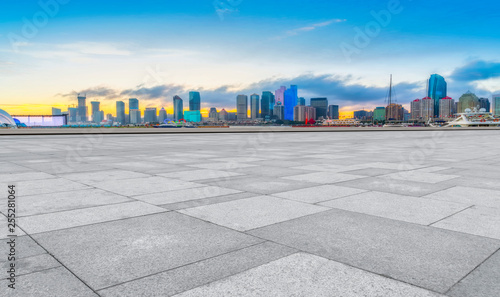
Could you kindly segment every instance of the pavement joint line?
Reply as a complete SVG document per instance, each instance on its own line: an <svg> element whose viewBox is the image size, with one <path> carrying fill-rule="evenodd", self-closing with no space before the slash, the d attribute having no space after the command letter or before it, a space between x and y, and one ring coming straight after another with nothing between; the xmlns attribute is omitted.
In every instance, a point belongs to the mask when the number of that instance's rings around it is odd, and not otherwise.
<svg viewBox="0 0 500 297"><path fill-rule="evenodd" d="M440 227L431 226L437 223L447 219L458 214L463 212L474 207L475 205L471 205L467 207L454 213L449 215L434 222L427 225L428 226L438 228ZM422 198L425 199L427 198Z"/></svg>
<svg viewBox="0 0 500 297"><path fill-rule="evenodd" d="M261 245L267 242L271 242L268 240L264 240L264 241L246 246L241 248L236 249L220 254L199 260L192 262L188 263L161 271L146 275L133 279L121 282L121 283L116 284L106 287L98 289L98 291L102 291L111 288L115 287L142 279L150 277L174 270L178 269L199 263L208 260L214 259L218 257L230 254L236 252L240 251L256 246ZM257 267L261 265L256 266ZM249 236L251 235L246 235ZM234 273L237 274L239 273Z"/></svg>
<svg viewBox="0 0 500 297"><path fill-rule="evenodd" d="M449 293L452 289L467 277L476 270L484 263L490 259L495 254L500 252L500 248L499 248L491 254L475 267L453 285L444 293L445 295Z"/></svg>
<svg viewBox="0 0 500 297"><path fill-rule="evenodd" d="M47 268L30 272L28 273L21 273L16 275L16 277L18 277L30 275L36 273L44 272L50 270L64 267L60 265L57 266L48 268ZM8 278L2 278L0 280L4 280ZM54 258L51 254L50 256L53 258ZM40 254L43 255L45 254ZM23 259L25 259L24 257Z"/></svg>

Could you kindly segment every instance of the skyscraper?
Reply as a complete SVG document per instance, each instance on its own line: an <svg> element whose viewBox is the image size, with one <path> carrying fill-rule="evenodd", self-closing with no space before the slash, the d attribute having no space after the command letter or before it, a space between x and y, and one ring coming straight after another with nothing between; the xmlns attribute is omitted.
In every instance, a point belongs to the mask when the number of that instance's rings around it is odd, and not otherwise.
<svg viewBox="0 0 500 297"><path fill-rule="evenodd" d="M422 120L427 121L435 117L435 106L434 101L431 97L426 97L421 100L421 108L420 108ZM440 115L436 116L437 117Z"/></svg>
<svg viewBox="0 0 500 297"><path fill-rule="evenodd" d="M177 95L173 97L174 113L174 120L178 121L184 119L183 110L183 100Z"/></svg>
<svg viewBox="0 0 500 297"><path fill-rule="evenodd" d="M144 112L144 122L147 123L154 123L158 122L157 113L157 109L155 108L146 108Z"/></svg>
<svg viewBox="0 0 500 297"><path fill-rule="evenodd" d="M100 102L98 101L92 101L91 104L91 111L92 121L95 123L99 123L103 120L98 121L99 119L100 118L95 119L95 115L100 111ZM99 115L97 116L99 117Z"/></svg>
<svg viewBox="0 0 500 297"><path fill-rule="evenodd" d="M294 108L297 104L298 98L298 89L296 85L291 85L289 89L285 90L284 95L285 116L285 119L293 121L293 118Z"/></svg>
<svg viewBox="0 0 500 297"><path fill-rule="evenodd" d="M158 121L159 123L163 123L167 118L167 113L165 109L164 108L160 108L162 109L159 112Z"/></svg>
<svg viewBox="0 0 500 297"><path fill-rule="evenodd" d="M305 101L306 102L304 97L299 97L298 100L297 105L305 106L306 105Z"/></svg>
<svg viewBox="0 0 500 297"><path fill-rule="evenodd" d="M311 106L316 108L316 115L317 119L321 117L326 118L327 114L328 105L328 101L327 98L311 98Z"/></svg>
<svg viewBox="0 0 500 297"><path fill-rule="evenodd" d="M238 95L237 98L237 120L240 121L246 120L248 115L247 116L248 108L248 97L245 95Z"/></svg>
<svg viewBox="0 0 500 297"><path fill-rule="evenodd" d="M448 118L452 116L454 114L455 102L452 98L448 97L445 97L440 100L440 113L439 118Z"/></svg>
<svg viewBox="0 0 500 297"><path fill-rule="evenodd" d="M87 113L86 100L86 96L84 95L82 96L81 97L79 93L77 97L78 101L77 121L86 122L87 122Z"/></svg>
<svg viewBox="0 0 500 297"><path fill-rule="evenodd" d="M339 119L339 106L337 105L329 105L328 108L328 117L331 119Z"/></svg>
<svg viewBox="0 0 500 297"><path fill-rule="evenodd" d="M136 124L137 123L141 123L140 111L139 112L139 118L137 112L134 112L134 116L137 118L132 118L132 110L139 110L139 100L136 98L129 98L129 105L128 122Z"/></svg>
<svg viewBox="0 0 500 297"><path fill-rule="evenodd" d="M492 111L496 116L500 116L500 94L496 95L493 95L492 98Z"/></svg>
<svg viewBox="0 0 500 297"><path fill-rule="evenodd" d="M264 91L262 94L261 103L261 117L264 118L267 116L271 116L275 102L275 98L273 94L272 93L268 91Z"/></svg>
<svg viewBox="0 0 500 297"><path fill-rule="evenodd" d="M252 94L250 97L251 115L251 119L255 119L259 118L259 95L257 94Z"/></svg>
<svg viewBox="0 0 500 297"><path fill-rule="evenodd" d="M69 122L74 123L76 123L78 121L77 116L78 112L78 108L68 108L69 118Z"/></svg>
<svg viewBox="0 0 500 297"><path fill-rule="evenodd" d="M447 96L447 84L445 80L441 75L437 74L433 74L432 76L431 74L428 84L428 93L427 97L431 98L433 100L434 108L434 116L437 117L439 116L439 100Z"/></svg>
<svg viewBox="0 0 500 297"><path fill-rule="evenodd" d="M201 97L199 92L194 92L194 91L189 93L189 110L191 111L195 111L200 110L201 106Z"/></svg>
<svg viewBox="0 0 500 297"><path fill-rule="evenodd" d="M141 111L138 109L130 109L129 111L129 115L130 121L129 119L129 124L140 124L142 121L141 115Z"/></svg>
<svg viewBox="0 0 500 297"><path fill-rule="evenodd" d="M281 86L280 89L276 90L275 93L275 105L279 104L277 103L279 102L283 107L284 103L284 94L286 90L286 88L285 86Z"/></svg>
<svg viewBox="0 0 500 297"><path fill-rule="evenodd" d="M490 112L490 102L488 98L479 98L479 107L480 109L483 108L488 112Z"/></svg>
<svg viewBox="0 0 500 297"><path fill-rule="evenodd" d="M116 104L116 122L120 123L121 124L125 124L125 103L122 101L117 101Z"/></svg>
<svg viewBox="0 0 500 297"><path fill-rule="evenodd" d="M421 117L421 110L422 106L421 99L416 99L411 102L411 116L410 118L414 120L419 120Z"/></svg>

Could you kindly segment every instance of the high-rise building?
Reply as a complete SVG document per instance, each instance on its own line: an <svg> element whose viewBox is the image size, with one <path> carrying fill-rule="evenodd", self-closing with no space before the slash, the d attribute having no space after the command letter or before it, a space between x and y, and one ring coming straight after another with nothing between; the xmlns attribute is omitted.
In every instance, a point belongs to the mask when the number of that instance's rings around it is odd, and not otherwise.
<svg viewBox="0 0 500 297"><path fill-rule="evenodd" d="M228 116L228 112L224 109L222 109L219 113L219 120L222 121L227 121L229 120Z"/></svg>
<svg viewBox="0 0 500 297"><path fill-rule="evenodd" d="M440 104L439 108L440 112L439 118L447 118L452 117L455 112L454 111L455 105L455 101L451 98L447 96L448 97L445 97L440 100Z"/></svg>
<svg viewBox="0 0 500 297"><path fill-rule="evenodd" d="M242 121L247 120L248 114L248 97L245 95L238 95L237 98L237 119L238 121Z"/></svg>
<svg viewBox="0 0 500 297"><path fill-rule="evenodd" d="M339 119L339 106L337 105L329 105L328 108L328 117L331 119Z"/></svg>
<svg viewBox="0 0 500 297"><path fill-rule="evenodd" d="M61 109L56 108L52 107L52 115L60 115L62 114Z"/></svg>
<svg viewBox="0 0 500 297"><path fill-rule="evenodd" d="M316 108L315 108L311 106L300 105L296 105L294 108L294 121L303 122L308 122L311 120L316 119Z"/></svg>
<svg viewBox="0 0 500 297"><path fill-rule="evenodd" d="M428 93L427 97L431 98L433 100L434 106L434 116L437 117L439 116L439 100L447 96L447 84L445 80L441 75L437 74L433 74L432 76L431 74L428 84Z"/></svg>
<svg viewBox="0 0 500 297"><path fill-rule="evenodd" d="M250 103L251 119L254 119L252 120L259 118L259 101L260 99L258 94L252 94L250 97Z"/></svg>
<svg viewBox="0 0 500 297"><path fill-rule="evenodd" d="M464 113L466 109L470 109L473 110L473 109L478 107L479 103L479 98L474 94L469 91L468 91L459 98L459 100L457 110L458 113Z"/></svg>
<svg viewBox="0 0 500 297"><path fill-rule="evenodd" d="M125 103L122 101L117 101L116 104L116 122L117 122L123 125L124 123L125 125Z"/></svg>
<svg viewBox="0 0 500 297"><path fill-rule="evenodd" d="M130 120L129 123L132 124L139 124L142 122L141 115L141 111L138 109L130 109L129 112L129 116Z"/></svg>
<svg viewBox="0 0 500 297"><path fill-rule="evenodd" d="M418 120L420 119L422 114L421 110L422 106L421 99L416 99L411 102L411 114L410 118L413 120Z"/></svg>
<svg viewBox="0 0 500 297"><path fill-rule="evenodd" d="M318 120L321 117L326 118L327 114L328 106L328 102L327 98L311 98L310 105L311 106L316 108L316 116Z"/></svg>
<svg viewBox="0 0 500 297"><path fill-rule="evenodd" d="M298 100L297 105L301 105L304 106L306 105L306 101L304 97L299 97Z"/></svg>
<svg viewBox="0 0 500 297"><path fill-rule="evenodd" d="M189 93L189 110L192 111L197 111L201 110L201 97L199 92L194 92L194 91Z"/></svg>
<svg viewBox="0 0 500 297"><path fill-rule="evenodd" d="M77 118L78 112L78 108L68 108L69 120L69 122L74 123L75 123L79 120Z"/></svg>
<svg viewBox="0 0 500 297"><path fill-rule="evenodd" d="M77 121L83 122L87 122L87 114L86 97L85 95L81 96L79 93L77 97L78 101L78 106L77 117Z"/></svg>
<svg viewBox="0 0 500 297"><path fill-rule="evenodd" d="M404 117L404 113L402 105L394 103L392 103L386 107L386 121L403 121Z"/></svg>
<svg viewBox="0 0 500 297"><path fill-rule="evenodd" d="M500 116L500 94L496 95L493 95L492 98L492 111L494 115L499 116Z"/></svg>
<svg viewBox="0 0 500 297"><path fill-rule="evenodd" d="M159 110L158 122L160 123L164 123L164 122L167 118L168 117L167 114L166 110L163 108L161 108L160 112Z"/></svg>
<svg viewBox="0 0 500 297"><path fill-rule="evenodd" d="M294 113L294 108L297 104L298 98L298 89L296 85L291 85L290 88L285 90L284 95L285 118L285 119L293 121L294 117L293 115Z"/></svg>
<svg viewBox="0 0 500 297"><path fill-rule="evenodd" d="M227 121L237 121L237 113L235 112L228 112L227 115Z"/></svg>
<svg viewBox="0 0 500 297"><path fill-rule="evenodd" d="M156 123L158 122L157 113L157 109L155 108L146 108L144 112L144 122L147 123Z"/></svg>
<svg viewBox="0 0 500 297"><path fill-rule="evenodd" d="M139 110L139 100L136 98L129 98L129 105L128 122L131 123L140 123L141 121L140 117L139 119L136 118L132 119L131 114L131 110ZM135 114L134 112L135 116L137 116L136 112Z"/></svg>
<svg viewBox="0 0 500 297"><path fill-rule="evenodd" d="M277 102L273 109L273 115L279 120L284 120L285 118L285 108L282 104L281 106L281 102Z"/></svg>
<svg viewBox="0 0 500 297"><path fill-rule="evenodd" d="M195 122L197 123L202 121L202 118L200 110L195 110L197 111L188 111L184 112L184 119L188 122Z"/></svg>
<svg viewBox="0 0 500 297"><path fill-rule="evenodd" d="M209 113L208 120L214 122L218 122L219 120L219 114L216 108L215 107L211 107Z"/></svg>
<svg viewBox="0 0 500 297"><path fill-rule="evenodd" d="M262 94L261 103L261 117L264 118L267 116L272 116L272 111L275 104L275 99L274 95L270 92L265 90Z"/></svg>
<svg viewBox="0 0 500 297"><path fill-rule="evenodd" d="M100 110L99 111L95 111L92 116L92 119L94 123L99 124L104 121L104 111Z"/></svg>
<svg viewBox="0 0 500 297"><path fill-rule="evenodd" d="M177 95L173 97L174 113L174 120L177 121L184 119L183 104L183 100Z"/></svg>
<svg viewBox="0 0 500 297"><path fill-rule="evenodd" d="M483 108L487 111L485 112L490 112L490 102L488 98L479 98L479 107L480 109Z"/></svg>
<svg viewBox="0 0 500 297"><path fill-rule="evenodd" d="M278 103L279 101L280 105L284 106L284 96L286 89L286 87L285 86L281 86L280 89L276 90L275 93L275 105L279 104Z"/></svg>
<svg viewBox="0 0 500 297"><path fill-rule="evenodd" d="M101 119L100 121L96 121L95 117L94 117L96 113L98 113L100 110L100 102L98 101L91 101L91 113L92 121L95 123L99 123L103 120ZM100 118L96 119L99 120L99 119Z"/></svg>
<svg viewBox="0 0 500 297"><path fill-rule="evenodd" d="M427 121L435 117L435 112L434 108L435 106L434 101L433 99L429 97L426 97L421 100L421 113L420 118L425 121Z"/></svg>
<svg viewBox="0 0 500 297"><path fill-rule="evenodd" d="M385 107L376 107L374 111L373 112L373 121L379 123L385 122L386 116L386 112Z"/></svg>

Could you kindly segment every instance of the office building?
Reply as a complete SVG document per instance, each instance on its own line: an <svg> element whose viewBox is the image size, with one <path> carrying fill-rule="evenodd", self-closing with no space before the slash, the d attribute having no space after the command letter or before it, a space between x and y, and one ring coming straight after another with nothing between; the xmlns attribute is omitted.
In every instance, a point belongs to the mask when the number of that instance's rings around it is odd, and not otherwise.
<svg viewBox="0 0 500 297"><path fill-rule="evenodd" d="M166 110L163 108L161 108L160 112L159 110L158 121L160 123L164 123L164 122L167 118L168 117L167 114Z"/></svg>
<svg viewBox="0 0 500 297"><path fill-rule="evenodd" d="M500 94L497 94L492 96L492 113L497 116L500 116Z"/></svg>
<svg viewBox="0 0 500 297"><path fill-rule="evenodd" d="M247 120L248 114L248 96L244 95L238 95L237 98L237 119L238 121L242 121Z"/></svg>
<svg viewBox="0 0 500 297"><path fill-rule="evenodd" d="M439 109L440 111L439 118L443 119L444 118L448 118L452 117L455 113L455 101L451 98L447 96L441 99L440 100L440 104Z"/></svg>
<svg viewBox="0 0 500 297"><path fill-rule="evenodd" d="M304 97L299 97L298 100L297 105L301 105L304 106L306 105L306 101Z"/></svg>
<svg viewBox="0 0 500 297"><path fill-rule="evenodd" d="M447 96L447 84L445 80L441 75L437 74L432 74L428 82L428 92L427 97L431 98L433 100L434 106L433 110L434 112L434 117L438 117L439 115L439 100Z"/></svg>
<svg viewBox="0 0 500 297"><path fill-rule="evenodd" d="M77 121L82 122L87 122L87 114L86 97L84 94L82 97L79 93L77 97L78 101L77 120Z"/></svg>
<svg viewBox="0 0 500 297"><path fill-rule="evenodd" d="M98 101L91 101L91 114L92 122L97 123L99 123L103 120L101 119L100 121L96 121L95 116L100 110L100 102ZM99 118L96 119L99 120Z"/></svg>
<svg viewBox="0 0 500 297"><path fill-rule="evenodd" d="M144 112L144 122L147 123L156 123L158 122L157 113L157 109L155 108L146 108Z"/></svg>
<svg viewBox="0 0 500 297"><path fill-rule="evenodd" d="M328 108L328 118L333 119L339 119L340 115L339 114L339 106L337 105L329 105Z"/></svg>
<svg viewBox="0 0 500 297"><path fill-rule="evenodd" d="M373 112L373 121L379 123L385 122L386 115L386 111L385 107L376 107L374 111Z"/></svg>
<svg viewBox="0 0 500 297"><path fill-rule="evenodd" d="M219 120L222 121L227 121L229 120L228 116L228 112L224 109L222 109L219 113Z"/></svg>
<svg viewBox="0 0 500 297"><path fill-rule="evenodd" d="M199 92L190 92L189 95L189 110L192 111L200 111L201 109L201 97Z"/></svg>
<svg viewBox="0 0 500 297"><path fill-rule="evenodd" d="M273 108L275 104L275 97L272 93L268 91L264 91L262 94L261 103L261 117L264 118L267 116L272 116L272 114Z"/></svg>
<svg viewBox="0 0 500 297"><path fill-rule="evenodd" d="M129 110L129 117L130 119L129 124L134 124L134 125L142 123L141 112L139 109L133 109Z"/></svg>
<svg viewBox="0 0 500 297"><path fill-rule="evenodd" d="M315 108L316 108L316 119L322 118L326 118L327 114L328 106L328 102L327 98L311 98L310 105L311 106Z"/></svg>
<svg viewBox="0 0 500 297"><path fill-rule="evenodd" d="M56 108L52 107L52 115L62 115L61 109Z"/></svg>
<svg viewBox="0 0 500 297"><path fill-rule="evenodd" d="M308 122L311 120L315 120L316 118L316 110L314 107L301 105L298 105L294 107L294 121L303 122Z"/></svg>
<svg viewBox="0 0 500 297"><path fill-rule="evenodd" d="M464 113L466 109L468 109L473 110L473 109L478 107L479 105L479 98L474 94L469 91L468 91L460 97L458 102L457 113Z"/></svg>
<svg viewBox="0 0 500 297"><path fill-rule="evenodd" d="M276 90L275 93L275 105L278 105L278 101L280 103L279 105L283 106L284 104L284 96L286 89L286 87L285 86L281 86L280 89Z"/></svg>
<svg viewBox="0 0 500 297"><path fill-rule="evenodd" d="M250 105L251 119L254 120L260 117L259 114L259 103L260 99L258 94L252 94L250 97Z"/></svg>
<svg viewBox="0 0 500 297"><path fill-rule="evenodd" d="M125 125L125 103L122 101L117 101L116 104L116 122L123 125L124 123Z"/></svg>
<svg viewBox="0 0 500 297"><path fill-rule="evenodd" d="M488 98L479 98L479 107L480 109L484 108L486 112L490 112L490 102Z"/></svg>
<svg viewBox="0 0 500 297"><path fill-rule="evenodd" d="M293 121L294 115L293 117L294 112L294 108L297 104L298 98L298 89L296 85L291 85L289 89L286 89L284 93L284 97L285 119L288 120Z"/></svg>
<svg viewBox="0 0 500 297"><path fill-rule="evenodd" d="M193 122L197 123L202 121L202 118L200 110L197 110L193 111L185 111L184 114L184 119L188 122Z"/></svg>
<svg viewBox="0 0 500 297"><path fill-rule="evenodd" d="M93 122L97 124L101 124L104 120L104 111L100 110L93 112L92 117Z"/></svg>
<svg viewBox="0 0 500 297"><path fill-rule="evenodd" d="M285 118L285 108L282 104L281 106L281 102L277 102L273 109L273 114L276 119L280 120L284 120Z"/></svg>
<svg viewBox="0 0 500 297"><path fill-rule="evenodd" d="M78 108L68 108L69 122L71 123L75 123L79 120L77 118L78 112Z"/></svg>
<svg viewBox="0 0 500 297"><path fill-rule="evenodd" d="M422 102L421 104L421 99L416 99L411 102L411 113L410 118L413 120L420 120L421 118L422 113L421 110Z"/></svg>
<svg viewBox="0 0 500 297"><path fill-rule="evenodd" d="M129 98L128 121L128 123L134 123L141 122L141 119L132 119L131 116L131 110L139 110L139 100L136 98Z"/></svg>
<svg viewBox="0 0 500 297"><path fill-rule="evenodd" d="M177 95L173 97L174 115L174 120L177 121L184 119L183 102L183 100Z"/></svg>

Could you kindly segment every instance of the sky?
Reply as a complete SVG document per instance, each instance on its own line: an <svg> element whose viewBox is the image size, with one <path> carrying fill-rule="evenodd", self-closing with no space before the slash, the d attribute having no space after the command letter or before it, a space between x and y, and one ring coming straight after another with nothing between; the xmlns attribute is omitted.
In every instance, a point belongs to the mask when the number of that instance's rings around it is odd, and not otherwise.
<svg viewBox="0 0 500 297"><path fill-rule="evenodd" d="M327 97L330 104L338 104L344 114L360 109L371 109L385 104L391 73L394 81L395 101L409 108L410 100L426 97L426 81L434 72L444 76L448 84L448 96L456 99L469 90L483 98L500 92L500 63L499 50L500 4L496 1L458 1L366 0L362 1L250 0L119 1L71 0L3 0L0 6L0 108L14 115L29 114L51 114L51 107L65 109L76 102L76 93L87 93L87 101L100 101L105 113L115 114L115 101L138 97L141 109L148 107L166 108L171 113L173 96L178 95L187 102L189 91L201 91L203 112L213 107L235 110L236 95L274 91L281 86L298 85L300 98Z"/></svg>

